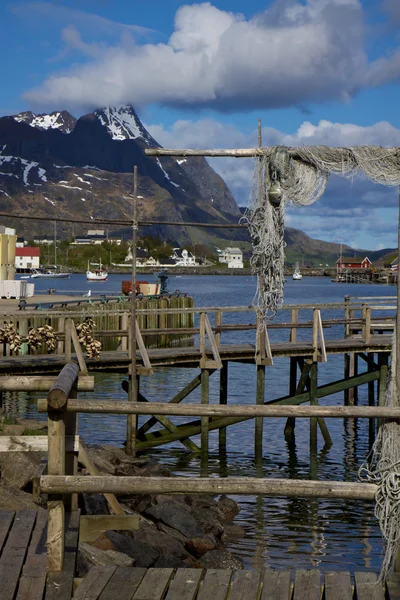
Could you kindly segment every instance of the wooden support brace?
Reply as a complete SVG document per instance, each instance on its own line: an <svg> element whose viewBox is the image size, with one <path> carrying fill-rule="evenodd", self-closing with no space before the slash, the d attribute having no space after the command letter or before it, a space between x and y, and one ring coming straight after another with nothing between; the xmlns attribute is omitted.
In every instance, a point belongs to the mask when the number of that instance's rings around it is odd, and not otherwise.
<svg viewBox="0 0 400 600"><path fill-rule="evenodd" d="M152 367L143 339L137 320L136 320L135 324L136 330L136 339L139 351L141 355L144 367L146 369L146 373L140 373L143 374L152 375L153 371Z"/></svg>
<svg viewBox="0 0 400 600"><path fill-rule="evenodd" d="M207 313L202 312L200 316L200 351L201 353L200 368L205 369L218 369L222 368L222 363L217 345ZM209 360L207 357L205 344L206 334L209 339L213 360Z"/></svg>
<svg viewBox="0 0 400 600"><path fill-rule="evenodd" d="M72 319L70 320L71 324L70 326L71 330L71 337L75 352L77 357L80 370L83 375L87 375L88 371L86 363L84 357L81 344L80 344L79 340L74 321Z"/></svg>

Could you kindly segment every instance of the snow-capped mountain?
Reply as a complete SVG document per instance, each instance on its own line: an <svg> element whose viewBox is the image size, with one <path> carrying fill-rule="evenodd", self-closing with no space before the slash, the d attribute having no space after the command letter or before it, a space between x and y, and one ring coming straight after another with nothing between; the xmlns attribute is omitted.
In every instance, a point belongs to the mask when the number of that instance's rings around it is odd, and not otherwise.
<svg viewBox="0 0 400 600"><path fill-rule="evenodd" d="M68 134L74 129L77 119L67 111L63 111L59 112L57 111L47 114L36 114L29 111L25 111L13 116L14 119L18 122L23 122L40 129L57 129L62 132Z"/></svg>
<svg viewBox="0 0 400 600"><path fill-rule="evenodd" d="M106 128L109 133L114 140L120 140L141 138L151 146L156 146L157 142L152 137L143 126L135 111L131 105L114 107L107 107L103 109L97 109L93 113Z"/></svg>
<svg viewBox="0 0 400 600"><path fill-rule="evenodd" d="M57 111L47 115L28 112L13 116L0 118L0 210L42 216L105 218L127 219L127 224L132 217L132 174L134 165L138 166L140 205L140 218L175 221L236 223L240 217L240 212L234 199L223 181L203 158L194 157L195 164L189 166L189 159L175 159L171 157L147 157L143 151L146 147L159 145L146 130L132 106L99 109L76 120L73 116L65 111ZM188 240L192 233L182 227L176 228L159 226L151 231L164 237L180 241ZM232 233L227 230L214 230L213 235L230 237ZM20 221L12 224L21 229ZM64 231L70 236L71 226ZM25 228L30 232L31 226Z"/></svg>

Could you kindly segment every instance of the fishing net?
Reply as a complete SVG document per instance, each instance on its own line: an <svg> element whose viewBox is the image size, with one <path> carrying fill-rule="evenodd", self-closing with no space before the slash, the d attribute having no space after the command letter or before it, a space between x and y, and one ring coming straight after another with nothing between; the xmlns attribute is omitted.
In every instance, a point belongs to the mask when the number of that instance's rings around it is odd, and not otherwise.
<svg viewBox="0 0 400 600"><path fill-rule="evenodd" d="M376 439L367 460L359 469L359 480L374 483L379 487L375 499L375 515L379 522L385 545L384 554L379 581L385 582L400 548L400 424L394 420L387 420L379 429ZM397 361L396 342L396 333L394 333L391 358L391 366L386 396L386 405L392 407L400 405L396 379L396 365Z"/></svg>
<svg viewBox="0 0 400 600"><path fill-rule="evenodd" d="M292 148L277 146L273 148L261 148L256 151L256 156L251 201L243 220L247 224L252 243L251 267L258 279L257 293L255 301L256 307L264 320L274 315L278 307L283 301L284 269L284 226L285 206L289 204L303 206L311 204L320 198L324 192L331 173L350 179L363 175L377 183L394 186L400 184L400 149L369 146L346 148L335 148L324 146L319 146Z"/></svg>

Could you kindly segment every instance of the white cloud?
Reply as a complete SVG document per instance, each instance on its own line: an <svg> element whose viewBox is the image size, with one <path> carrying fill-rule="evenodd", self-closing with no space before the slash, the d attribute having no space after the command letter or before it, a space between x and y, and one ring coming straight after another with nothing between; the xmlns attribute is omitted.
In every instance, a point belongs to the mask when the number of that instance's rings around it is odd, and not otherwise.
<svg viewBox="0 0 400 600"><path fill-rule="evenodd" d="M172 106L210 107L224 112L253 109L290 106L333 99L348 100L362 88L399 80L400 66L397 55L370 63L365 51L364 14L360 0L277 0L270 8L247 20L242 15L220 10L208 2L183 6L176 13L174 31L167 43L150 43L142 44L121 42L105 47L99 56L91 54L92 48L70 29L64 29L64 40L83 52L88 61L62 73L56 73L47 78L41 86L26 93L24 98L32 104L95 107L100 102L111 105L132 102L135 106L157 103ZM108 29L112 27L108 20L97 22L98 27ZM70 25L67 15L68 9L57 7L65 12L64 26ZM33 3L37 10L48 4ZM80 30L77 17L73 24Z"/></svg>
<svg viewBox="0 0 400 600"><path fill-rule="evenodd" d="M398 190L371 183L365 179L358 179L352 182L332 176L323 198L313 205L302 208L290 208L288 214L290 226L302 229L313 237L337 242L341 232L347 244L350 237L355 240L358 247L373 248L379 242L385 247L396 247ZM284 134L275 129L267 127L263 128L263 144L267 146L281 144L290 146L313 145L347 146L366 145L397 146L400 138L400 131L387 122L383 121L367 127L322 121L315 125L306 120L294 133ZM222 123L212 119L202 119L197 121L179 120L167 129L160 125L145 125L154 138L164 146L178 148L222 148L255 147L257 142L257 130L245 133L231 124ZM221 175L235 196L240 205L246 205L250 195L253 177L253 161L249 159L220 159L208 159L214 169Z"/></svg>

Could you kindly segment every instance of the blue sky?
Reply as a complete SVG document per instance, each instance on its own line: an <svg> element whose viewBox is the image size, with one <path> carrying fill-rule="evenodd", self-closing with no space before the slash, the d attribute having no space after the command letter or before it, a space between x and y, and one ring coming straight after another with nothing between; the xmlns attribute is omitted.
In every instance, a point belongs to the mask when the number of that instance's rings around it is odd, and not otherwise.
<svg viewBox="0 0 400 600"><path fill-rule="evenodd" d="M58 0L51 2L2 2L0 8L0 48L3 59L0 65L0 117L28 109L38 112L66 109L78 116L103 105L132 103L145 124L160 143L173 147L248 147L256 144L257 117L262 117L264 144L318 144L345 145L370 144L400 146L399 84L400 80L400 0L217 0L210 2L171 0ZM351 183L332 179L323 199L311 207L288 210L287 223L321 239L336 241L342 236L346 243L370 249L397 245L397 191L360 181ZM250 193L252 161L215 160L211 164L222 174L240 205L246 205Z"/></svg>

